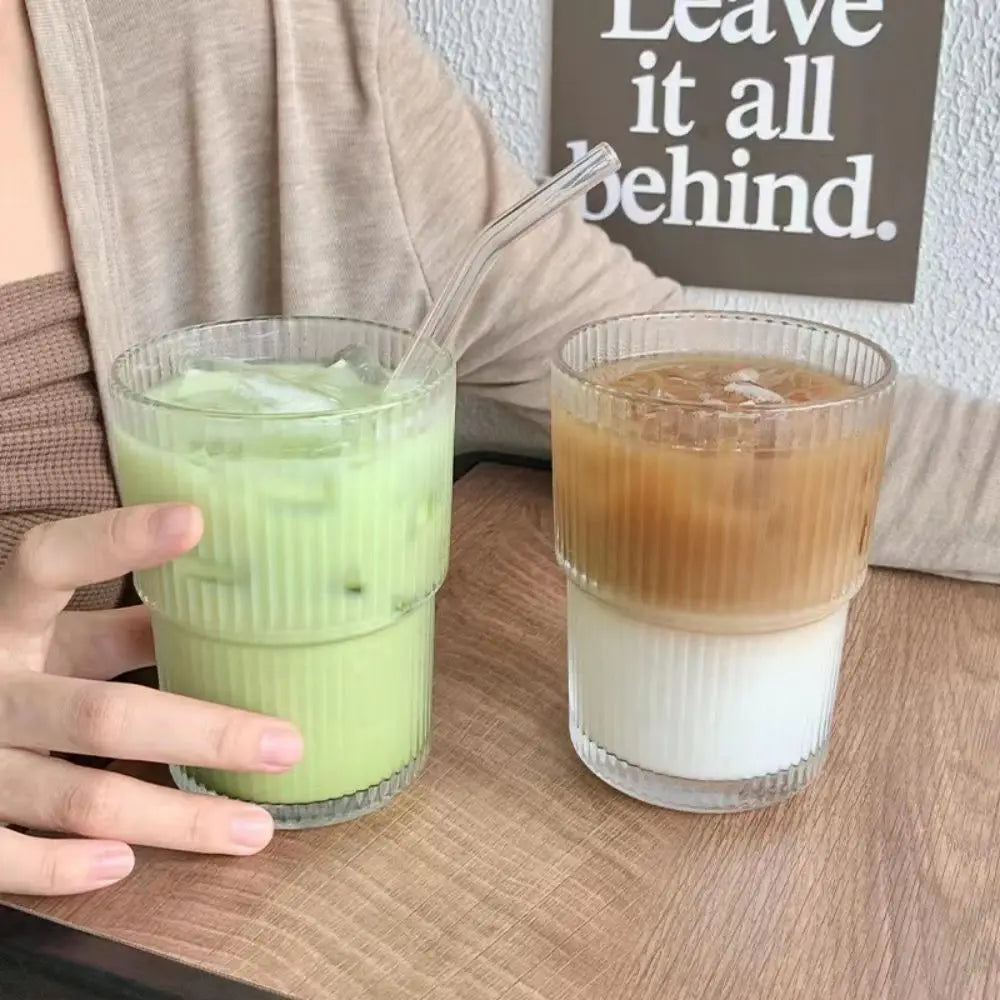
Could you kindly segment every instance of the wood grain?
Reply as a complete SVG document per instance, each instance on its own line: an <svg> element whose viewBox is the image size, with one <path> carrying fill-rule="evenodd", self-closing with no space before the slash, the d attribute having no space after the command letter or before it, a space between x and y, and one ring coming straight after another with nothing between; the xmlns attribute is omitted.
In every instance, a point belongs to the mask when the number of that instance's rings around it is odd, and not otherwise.
<svg viewBox="0 0 1000 1000"><path fill-rule="evenodd" d="M440 600L434 744L429 768L414 788L383 814L327 830L282 834L263 856L246 860L204 859L143 850L137 872L121 886L89 897L24 903L35 912L301 998L592 1000L785 1000L992 1000L1000 995L1000 589L903 574L876 572L855 605L830 757L819 781L799 799L770 811L725 817L681 815L636 803L604 787L577 762L567 738L563 581L551 555L550 487L543 473L485 466L457 485L452 569Z"/></svg>

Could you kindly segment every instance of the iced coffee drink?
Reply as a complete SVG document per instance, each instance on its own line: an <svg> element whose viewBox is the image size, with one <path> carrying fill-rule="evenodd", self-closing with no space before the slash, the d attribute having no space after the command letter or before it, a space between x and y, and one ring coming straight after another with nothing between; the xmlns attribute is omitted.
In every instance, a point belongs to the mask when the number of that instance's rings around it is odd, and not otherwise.
<svg viewBox="0 0 1000 1000"><path fill-rule="evenodd" d="M553 451L557 552L567 575L571 729L577 752L601 777L632 795L678 808L724 810L762 806L796 792L818 771L827 742L850 600L863 583L886 444L894 367L886 353L859 337L809 325L728 314L676 313L614 321L577 332L563 344L553 374Z"/></svg>
<svg viewBox="0 0 1000 1000"><path fill-rule="evenodd" d="M181 331L137 346L115 364L113 441L124 503L188 501L201 507L206 525L196 549L161 568L137 574L137 588L151 611L161 687L177 693L282 717L296 723L304 739L304 759L287 774L269 775L173 767L179 787L263 803L281 826L321 825L378 808L410 784L422 767L429 742L434 633L434 597L445 576L449 549L454 410L454 368L446 353L428 345L427 383L386 387L388 372L410 343L406 334L349 321L281 319Z"/></svg>

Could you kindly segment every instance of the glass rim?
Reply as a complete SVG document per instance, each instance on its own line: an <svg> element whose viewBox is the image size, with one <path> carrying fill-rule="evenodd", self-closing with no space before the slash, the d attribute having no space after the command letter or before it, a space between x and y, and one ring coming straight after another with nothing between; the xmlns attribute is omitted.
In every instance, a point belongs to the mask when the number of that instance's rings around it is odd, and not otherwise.
<svg viewBox="0 0 1000 1000"><path fill-rule="evenodd" d="M123 368L143 351L182 335L210 329L222 329L278 323L299 323L352 324L411 339L416 335L412 332L389 324L344 316L312 314L278 314L190 324L159 333L131 345L113 359L109 376L109 385L112 393L138 405L156 410L201 416L214 420L300 421L365 416L378 414L431 395L455 370L456 360L449 350L437 342L428 341L424 344L441 360L448 363L432 380L422 382L412 390L385 400L367 405L299 413L243 413L190 407L149 397L145 391L135 389L123 378Z"/></svg>
<svg viewBox="0 0 1000 1000"><path fill-rule="evenodd" d="M888 351L866 336L832 325L781 314L757 313L737 310L699 309L682 309L616 315L579 326L564 336L558 343L552 363L558 372L580 385L585 386L604 396L627 401L703 413L746 417L758 413L803 412L852 405L879 395L894 386L898 373L897 363ZM637 390L623 389L601 383L570 367L564 357L567 346L579 336L617 324L633 324L639 321L658 320L671 323L686 319L715 320L727 322L753 322L789 326L822 334L843 336L873 351L885 365L885 372L871 385L857 387L859 391L839 399L800 402L786 401L780 403L760 402L750 410L706 405L700 402L663 399ZM763 359L769 355L758 355Z"/></svg>

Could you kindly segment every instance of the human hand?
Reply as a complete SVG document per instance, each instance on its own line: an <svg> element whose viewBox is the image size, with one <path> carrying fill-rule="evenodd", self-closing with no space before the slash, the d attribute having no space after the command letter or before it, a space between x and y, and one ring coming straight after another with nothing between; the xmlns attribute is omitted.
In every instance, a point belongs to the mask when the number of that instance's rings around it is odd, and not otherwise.
<svg viewBox="0 0 1000 1000"><path fill-rule="evenodd" d="M143 606L103 612L65 612L74 589L165 563L197 545L204 524L196 507L170 504L133 507L41 525L31 530L0 573L0 824L78 835L81 839L34 838L0 826L0 892L40 895L74 894L109 886L130 874L135 862L130 843L204 853L250 855L265 847L274 833L270 814L257 806L150 785L122 774L78 766L46 755L51 751L233 770L279 773L296 764L302 753L301 737L290 723L109 679L153 662L153 643L147 611Z"/></svg>

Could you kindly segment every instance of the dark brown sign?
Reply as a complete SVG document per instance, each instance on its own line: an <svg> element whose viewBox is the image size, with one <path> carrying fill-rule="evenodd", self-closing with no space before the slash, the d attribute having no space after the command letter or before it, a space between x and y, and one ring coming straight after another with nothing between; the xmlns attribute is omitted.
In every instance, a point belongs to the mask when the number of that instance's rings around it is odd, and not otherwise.
<svg viewBox="0 0 1000 1000"><path fill-rule="evenodd" d="M691 285L907 302L914 299L944 0L554 0L551 167L558 170L604 139L622 156L623 171L589 195L585 214L657 271Z"/></svg>

